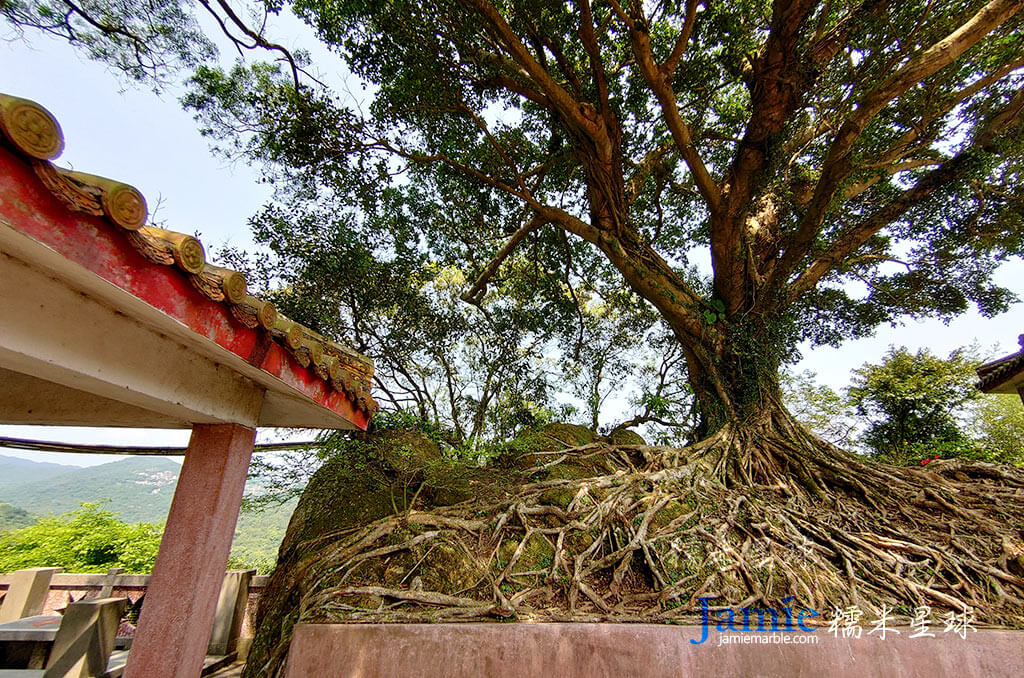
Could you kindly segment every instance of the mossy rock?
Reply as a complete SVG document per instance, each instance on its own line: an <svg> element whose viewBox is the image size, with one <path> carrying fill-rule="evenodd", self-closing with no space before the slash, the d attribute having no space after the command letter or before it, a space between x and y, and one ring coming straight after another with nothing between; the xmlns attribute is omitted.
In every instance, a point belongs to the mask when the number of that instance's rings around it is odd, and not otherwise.
<svg viewBox="0 0 1024 678"><path fill-rule="evenodd" d="M653 516L649 524L649 532L654 532L665 527L678 517L690 512L690 509L684 504L678 501L674 500L669 502L656 513Z"/></svg>
<svg viewBox="0 0 1024 678"><path fill-rule="evenodd" d="M576 495L576 491L572 489L562 488L552 488L542 493L539 498L540 502L565 509L572 501Z"/></svg>
<svg viewBox="0 0 1024 678"><path fill-rule="evenodd" d="M619 468L604 453L585 456L569 456L564 460L547 468L545 478L547 480L565 479L572 480L601 476L616 472Z"/></svg>
<svg viewBox="0 0 1024 678"><path fill-rule="evenodd" d="M418 485L428 475L426 470L447 463L437 443L420 432L408 430L388 430L349 444L343 453L330 459L314 474L302 495L291 518L279 552L278 563L261 597L257 615L261 622L251 651L254 662L263 662L287 635L298 616L299 591L305 564L315 559L318 552L331 544L324 536L367 524L406 509ZM390 574L369 567L366 580L387 581ZM398 571L399 559L394 559L393 566Z"/></svg>
<svg viewBox="0 0 1024 678"><path fill-rule="evenodd" d="M564 443L563 447L573 447L586 445L600 440L600 435L584 426L564 423L552 423L544 426L537 432L553 440L555 445L553 449L559 449L558 443Z"/></svg>
<svg viewBox="0 0 1024 678"><path fill-rule="evenodd" d="M614 430L609 437L610 442L615 445L646 446L647 444L644 438L634 431L626 428L620 428Z"/></svg>
<svg viewBox="0 0 1024 678"><path fill-rule="evenodd" d="M433 440L421 432L413 430L389 430L375 436L371 445L374 453L378 455L383 463L399 474L412 476L421 473L427 468L446 462L438 444Z"/></svg>
<svg viewBox="0 0 1024 678"><path fill-rule="evenodd" d="M554 550L551 544L540 534L533 534L526 542L518 560L512 568L512 573L530 572L551 567L554 555ZM513 557L521 542L515 539L507 539L502 542L497 555L501 567L506 567Z"/></svg>
<svg viewBox="0 0 1024 678"><path fill-rule="evenodd" d="M593 431L583 426L561 423L552 423L537 429L526 430L514 439L502 445L500 453L496 456L495 464L500 467L524 470L544 463L553 459L548 453L601 441L601 437Z"/></svg>

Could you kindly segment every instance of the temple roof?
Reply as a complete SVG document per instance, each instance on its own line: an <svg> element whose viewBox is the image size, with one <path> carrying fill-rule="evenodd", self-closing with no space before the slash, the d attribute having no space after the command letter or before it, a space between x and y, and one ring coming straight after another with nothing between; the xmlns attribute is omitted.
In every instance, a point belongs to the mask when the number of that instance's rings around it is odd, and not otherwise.
<svg viewBox="0 0 1024 678"><path fill-rule="evenodd" d="M979 378L978 388L984 392L1011 393L1024 388L1024 333L1017 338L1022 350L990 362L978 367L976 371Z"/></svg>
<svg viewBox="0 0 1024 678"><path fill-rule="evenodd" d="M273 304L250 293L245 274L209 262L202 244L196 237L147 224L149 216L145 197L130 184L57 167L53 162L65 148L63 134L55 117L37 103L0 93L0 146L6 146L25 161L46 190L68 210L97 217L107 222L152 267L173 269L206 299L223 306L238 324L260 333L280 347L314 378L322 381L327 391L342 393L363 416L370 417L379 409L369 392L373 371L372 361L350 348L326 338L309 328L284 316ZM81 264L89 259L88 253L76 252L76 258ZM83 248L83 240L79 239L68 247ZM84 248L92 246L86 237ZM176 290L168 289L165 293L173 295ZM241 356L258 367L248 356ZM104 245L97 238L96 247Z"/></svg>

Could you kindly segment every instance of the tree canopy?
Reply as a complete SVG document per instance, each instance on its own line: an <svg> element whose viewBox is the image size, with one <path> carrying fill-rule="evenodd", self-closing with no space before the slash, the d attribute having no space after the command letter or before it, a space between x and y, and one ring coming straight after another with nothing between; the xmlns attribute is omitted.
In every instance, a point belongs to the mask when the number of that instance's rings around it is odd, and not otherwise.
<svg viewBox="0 0 1024 678"><path fill-rule="evenodd" d="M435 335L406 293L430 261L429 285L458 285L506 343L480 341L476 349L495 363L558 345L573 359L602 340L587 328L585 308L613 303L617 316L641 314L615 343L646 343L660 322L680 348L704 433L765 410L778 400L777 371L801 340L833 344L909 315L948 318L974 305L987 316L1004 310L1014 295L991 281L999 261L1023 252L1021 184L1024 42L1019 1L722 3L516 2L449 0L434 2L266 2L242 11L221 0L182 1L152 15L143 3L7 0L2 11L16 25L58 32L133 76L159 81L175 68L194 68L184 102L222 152L265 164L278 196L255 220L258 234L291 233L285 252L323 290L337 286L361 307L341 305L342 329L355 334L361 311L379 299L408 312L406 326L377 339L393 347L412 326L425 346ZM264 17L288 11L306 23L322 44L340 55L365 93L355 100L319 72L308 52L285 49L270 34ZM219 64L195 14L209 18L240 52L261 52L273 60ZM614 365L605 357L588 359L579 371L580 384ZM436 310L442 330L459 326L458 312ZM318 322L340 315L335 296L313 294L331 305ZM485 386L470 397L478 405L501 397ZM450 390L448 409L471 408ZM537 382L504 370L501 381Z"/></svg>

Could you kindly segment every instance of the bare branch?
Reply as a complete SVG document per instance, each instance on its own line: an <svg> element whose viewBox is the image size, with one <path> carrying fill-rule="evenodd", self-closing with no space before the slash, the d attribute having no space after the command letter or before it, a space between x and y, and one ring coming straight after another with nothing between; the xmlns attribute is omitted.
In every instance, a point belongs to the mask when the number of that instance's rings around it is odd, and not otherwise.
<svg viewBox="0 0 1024 678"><path fill-rule="evenodd" d="M638 196L643 183L648 179L654 170L662 161L667 153L676 147L672 144L663 144L649 151L638 164L636 170L627 182L625 189L625 196L627 205L631 204Z"/></svg>
<svg viewBox="0 0 1024 678"><path fill-rule="evenodd" d="M486 292L486 286L488 281L497 271L502 263L525 237L547 223L545 219L536 216L518 230L517 230L486 267L470 289L460 296L464 301L476 305L480 303L482 294Z"/></svg>

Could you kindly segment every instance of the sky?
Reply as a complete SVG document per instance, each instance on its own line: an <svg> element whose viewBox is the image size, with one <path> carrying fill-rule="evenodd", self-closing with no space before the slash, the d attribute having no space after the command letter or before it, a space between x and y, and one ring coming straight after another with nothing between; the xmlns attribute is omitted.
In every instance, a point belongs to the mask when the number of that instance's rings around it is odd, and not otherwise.
<svg viewBox="0 0 1024 678"><path fill-rule="evenodd" d="M67 147L57 164L132 184L146 196L152 220L164 222L172 230L199 234L209 256L225 244L249 250L253 247L247 221L269 196L269 188L259 182L260 169L212 156L190 115L181 109L174 92L158 96L150 90L126 83L100 64L85 59L64 42L34 34L28 36L32 45L17 39L0 42L0 92L35 100L53 113L63 128ZM878 362L891 345L905 346L914 351L925 348L940 356L977 341L985 357L995 357L1016 351L1018 334L1024 333L1024 303L1018 303L1008 312L987 320L973 311L945 325L938 321L908 321L897 327L881 326L872 338L846 342L840 349L803 347L804 359L795 369L814 371L821 382L838 389L848 384L850 371L866 362ZM0 436L118 445L185 446L189 431L0 426ZM116 460L115 456L26 452L0 448L0 454L73 465L92 465ZM997 280L1024 298L1024 262L1015 261L999 269ZM258 442L277 439L284 433L270 430L259 432ZM331 63L326 54L313 53L318 64ZM296 432L295 438L309 439L311 432Z"/></svg>

